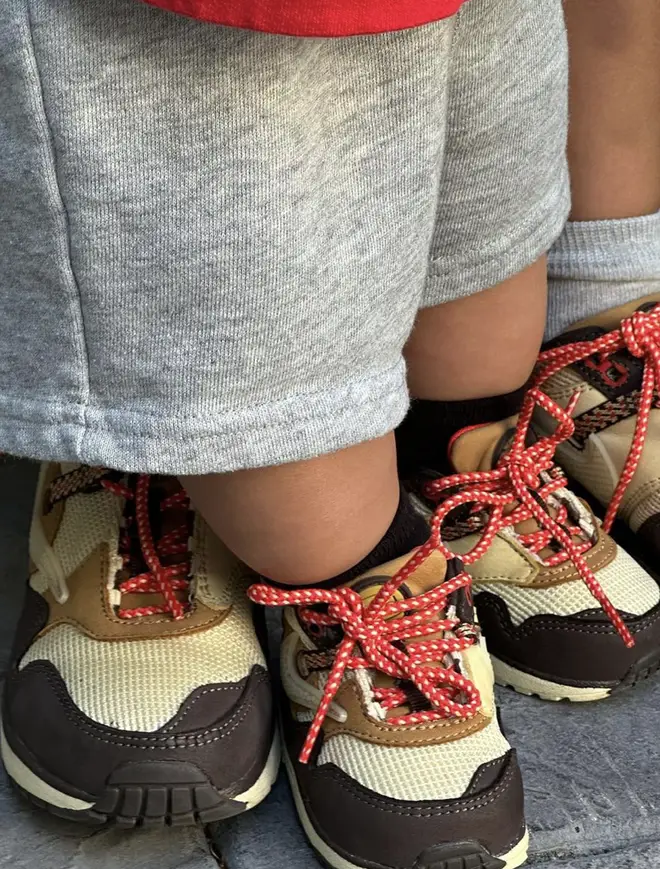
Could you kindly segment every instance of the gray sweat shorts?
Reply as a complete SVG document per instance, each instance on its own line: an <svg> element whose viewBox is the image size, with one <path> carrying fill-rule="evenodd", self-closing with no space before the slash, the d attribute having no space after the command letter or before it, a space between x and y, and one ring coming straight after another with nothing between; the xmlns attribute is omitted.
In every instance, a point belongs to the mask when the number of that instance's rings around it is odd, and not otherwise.
<svg viewBox="0 0 660 869"><path fill-rule="evenodd" d="M309 458L385 434L400 422L409 404L402 351L418 310L489 288L535 261L560 234L569 206L565 145L567 113L567 54L561 0L469 0L457 17L411 31L339 40L296 39L215 27L157 10L135 0L3 0L0 4L0 451L45 459L75 461L133 471L191 474L269 465ZM438 335L438 340L454 342L460 354L460 335Z"/></svg>

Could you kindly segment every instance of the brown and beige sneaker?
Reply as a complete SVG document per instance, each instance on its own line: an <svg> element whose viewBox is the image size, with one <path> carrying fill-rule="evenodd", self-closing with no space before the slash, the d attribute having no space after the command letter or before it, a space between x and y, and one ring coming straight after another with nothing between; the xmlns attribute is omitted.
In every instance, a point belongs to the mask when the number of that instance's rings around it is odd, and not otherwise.
<svg viewBox="0 0 660 869"><path fill-rule="evenodd" d="M557 458L571 478L583 486L592 498L605 508L604 528L609 531L618 517L633 533L643 558L651 570L660 574L660 294L606 312L577 326L550 344L539 357L537 384L563 408L577 394L577 402L572 411L576 431L558 449ZM549 430L553 422L540 413L536 421L541 430Z"/></svg>
<svg viewBox="0 0 660 869"><path fill-rule="evenodd" d="M192 508L175 479L127 475L81 466L44 465L40 476L30 537L31 573L3 698L1 746L5 769L18 787L36 803L63 817L97 823L113 820L122 826L204 822L225 818L250 808L265 798L275 778L279 761L268 670L253 624L245 583L255 577L227 552Z"/></svg>
<svg viewBox="0 0 660 869"><path fill-rule="evenodd" d="M607 535L588 507L567 488L567 480L552 458L556 447L572 434L573 423L569 414L537 389L529 391L520 418L459 431L450 445L450 457L457 474L435 480L430 472L413 484L422 506L441 504L436 514L443 523L442 533L445 546L463 559L473 579L476 610L491 654L497 681L545 699L583 701L598 700L645 677L660 667L660 589L654 579ZM555 431L546 437L535 438L530 428L531 415L538 406L555 421Z"/></svg>
<svg viewBox="0 0 660 869"><path fill-rule="evenodd" d="M430 542L408 556L375 568L340 588L283 591L263 584L249 590L253 600L267 605L286 606L281 654L282 712L285 762L302 826L324 865L338 869L513 869L526 861L527 845L521 780L516 757L500 730L494 702L492 668L473 614L469 577L454 559L449 564L437 550L437 530Z"/></svg>

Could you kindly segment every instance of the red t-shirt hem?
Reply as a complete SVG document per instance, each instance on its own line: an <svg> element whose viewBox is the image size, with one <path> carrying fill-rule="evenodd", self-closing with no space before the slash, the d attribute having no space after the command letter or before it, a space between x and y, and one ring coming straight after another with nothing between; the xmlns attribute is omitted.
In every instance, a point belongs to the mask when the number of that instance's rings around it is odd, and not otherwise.
<svg viewBox="0 0 660 869"><path fill-rule="evenodd" d="M145 0L152 5L174 12L215 24L293 36L320 37L335 37L374 34L418 27L450 16L456 13L465 0Z"/></svg>

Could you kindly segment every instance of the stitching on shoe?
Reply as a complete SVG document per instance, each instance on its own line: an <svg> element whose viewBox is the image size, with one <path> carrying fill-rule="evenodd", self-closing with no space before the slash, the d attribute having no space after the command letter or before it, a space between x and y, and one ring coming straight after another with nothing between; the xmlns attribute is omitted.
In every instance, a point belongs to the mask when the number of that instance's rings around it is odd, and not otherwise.
<svg viewBox="0 0 660 869"><path fill-rule="evenodd" d="M539 628L545 628L567 632L595 634L616 634L616 630L610 625L605 624L601 625L585 623L585 627L567 626L562 619L576 618L576 615L552 618L545 618L537 616L531 616L526 622L532 618L536 619L534 626L525 628L523 623L518 627L511 622L511 617L507 606L498 597L496 602L491 603L492 608L496 610L499 614L505 616L511 624L512 631L508 630L508 626L501 625L509 636L522 637L533 637ZM633 623L631 619L625 621L631 633L639 633L660 620L660 603L647 616L633 618L640 620ZM491 591L492 597L497 597L495 593Z"/></svg>
<svg viewBox="0 0 660 869"><path fill-rule="evenodd" d="M503 757L501 757L489 762L481 765L478 771L473 778L470 784L468 789L470 789L478 786L478 784L483 777L487 770L501 763Z"/></svg>
<svg viewBox="0 0 660 869"><path fill-rule="evenodd" d="M656 477L637 487L635 491L631 494L631 498L625 506L626 513L631 514L641 507L643 502L648 494L657 494L660 488L660 477Z"/></svg>
<svg viewBox="0 0 660 869"><path fill-rule="evenodd" d="M526 828L526 823L524 819L523 820L520 827L513 838L503 847L503 854L505 854L514 846L521 842L525 832Z"/></svg>
<svg viewBox="0 0 660 869"><path fill-rule="evenodd" d="M184 718L189 715L194 705L205 696L211 694L225 691L230 691L239 692L244 691L246 686L239 687L240 683L238 685L230 686L219 686L202 690L199 694L195 696L186 709L176 715L169 725L161 729L160 733L166 733L183 722Z"/></svg>
<svg viewBox="0 0 660 869"><path fill-rule="evenodd" d="M487 799L478 797L457 801L463 804L455 808L416 809L412 808L407 809L394 807L391 802L377 796L367 797L357 785L352 785L344 780L340 770L327 770L326 775L331 776L340 787L352 795L355 799L381 811L397 815L422 818L430 818L475 811L490 805L497 800L502 792L509 788L516 770L516 765L510 761L509 767L505 772L500 782L490 790Z"/></svg>
<svg viewBox="0 0 660 869"><path fill-rule="evenodd" d="M159 750L192 749L212 744L226 738L243 722L254 705L256 692L253 691L249 701L233 714L224 724L193 735L147 736L132 735L124 737L118 735L110 736L97 731L102 726L86 718L82 712L71 708L66 704L61 705L65 715L77 728L92 738L103 743L142 750ZM72 701L66 690L55 676L43 667L39 667L39 671L44 675L60 700ZM269 682L268 675L264 674L259 676L255 682L260 683ZM199 739L213 733L222 734L209 739ZM165 739L170 744L162 744Z"/></svg>

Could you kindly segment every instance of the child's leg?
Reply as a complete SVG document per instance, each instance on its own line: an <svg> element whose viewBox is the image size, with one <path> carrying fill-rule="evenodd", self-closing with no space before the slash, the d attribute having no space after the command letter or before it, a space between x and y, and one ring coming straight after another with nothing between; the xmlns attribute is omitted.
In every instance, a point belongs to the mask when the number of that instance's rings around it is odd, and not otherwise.
<svg viewBox="0 0 660 869"><path fill-rule="evenodd" d="M122 824L206 822L248 809L264 798L277 771L272 694L245 587L257 577L223 547L168 474L194 474L293 463L290 467L227 478L226 503L236 495L256 519L253 563L285 578L324 578L360 561L372 547L384 561L425 541L429 529L399 498L390 434L408 407L403 348L424 286L443 153L452 22L360 40L300 40L212 27L129 0L6 1L0 10L0 449L46 459L34 511L30 586L5 686L0 751L10 773L22 788L60 813L99 822L116 816ZM490 710L488 752L471 748L467 776L509 751ZM519 777L511 760L512 796L501 809L518 834L521 814ZM306 527L294 508L278 539L264 527L269 503L275 523L296 499L307 511ZM434 772L425 792L439 799L462 795L470 781L459 780L451 794ZM291 552L291 573L259 546L284 540ZM370 440L371 444L305 466L294 463ZM442 752L447 728L434 727L429 750ZM396 514L397 548L379 546ZM320 698L315 671L305 698L313 708ZM432 823L423 833L431 844L448 840ZM401 787L416 797L405 757ZM423 850L418 828L401 843ZM498 854L514 840L497 829ZM445 560L437 558L434 583L445 578ZM458 740L466 727L459 720L448 728ZM226 534L245 553L235 525Z"/></svg>
<svg viewBox="0 0 660 869"><path fill-rule="evenodd" d="M548 446L512 432L543 335L547 289L539 227L547 233L555 227L551 202L561 200L564 143L557 140L564 116L561 98L538 73L561 54L563 34L555 34L550 6L538 3L535 24L544 37L534 52L534 73L523 71L503 97L480 106L478 88L465 94L477 118L496 110L503 121L501 140L511 142L507 153L492 150L497 120L489 117L489 137L482 138L457 116L449 136L445 172L450 195L442 196L425 302L406 349L413 406L397 434L400 468L418 496L431 506L466 480L478 491L469 500L479 502L479 476L436 481L442 474L482 472L496 491L508 490L512 502L527 505L513 517L507 510L492 545L476 561L467 556L474 583L476 604L499 680L550 699L594 700L604 697L631 672L631 681L647 671L646 655L660 659L660 597L656 582L600 531L591 516L558 480L551 495L542 485L558 479L543 456ZM593 576L623 611L640 616L637 651L629 651L611 626L617 614L593 613L595 632L582 630L581 614L595 609ZM482 511L466 509L448 514L444 538L464 556L476 543L484 522ZM475 288L492 288L442 305L440 288L459 280ZM490 144L490 173L467 172L463 155L476 153ZM497 465L501 455L509 453L517 473L524 467L526 484L505 483L508 465ZM544 102L534 110L534 123L524 124L535 98ZM578 569L573 542L587 561ZM512 37L508 49L525 41L519 32ZM575 530L572 541L556 523ZM487 504L493 489L480 490ZM516 58L504 51L502 65ZM482 245L473 237L481 230Z"/></svg>
<svg viewBox="0 0 660 869"><path fill-rule="evenodd" d="M420 313L406 349L409 385L414 398L451 401L497 396L517 389L525 384L534 366L545 328L547 291L546 258L542 257L535 263L497 286L474 295L438 306L427 308ZM439 336L456 336L456 340L439 340Z"/></svg>
<svg viewBox="0 0 660 869"><path fill-rule="evenodd" d="M660 208L660 8L656 0L566 0L565 5L570 47L570 64L571 121L569 128L569 154L573 199L571 220L588 221L632 218L657 212Z"/></svg>
<svg viewBox="0 0 660 869"><path fill-rule="evenodd" d="M183 483L195 503L224 542L256 571L282 583L299 584L318 583L352 568L371 552L387 531L397 510L400 495L393 435L307 461L228 474L184 478ZM390 552L390 557L400 556L422 541L416 538L404 541L400 551Z"/></svg>
<svg viewBox="0 0 660 869"><path fill-rule="evenodd" d="M575 323L660 291L660 87L657 80L660 67L660 5L654 0L568 0L565 4L571 53L571 122L569 132L569 153L573 199L571 221L549 256L550 287L547 337L554 338Z"/></svg>
<svg viewBox="0 0 660 869"><path fill-rule="evenodd" d="M187 482L210 521L248 562L282 581L335 580L323 590L293 591L310 603L325 601L327 610L289 608L282 654L287 761L308 835L329 865L428 866L459 862L521 864L526 852L520 773L496 718L490 665L476 629L465 576L434 550L421 568L392 579L430 532L397 483L391 434L408 404L403 353L425 284L443 160L455 22L357 40L296 40L210 27L127 0L38 2L11 0L0 5L0 67L13 87L1 90L3 150L0 253L13 282L0 281L0 447L77 464L44 468L33 528L35 569L4 697L2 753L13 777L38 799L77 816L120 817L123 823L216 819L251 807L266 795L276 769L268 676L244 591L257 578L224 547L167 474L192 476L240 470L229 476ZM300 748L319 709L328 713L309 765L297 764ZM490 57L493 35L472 18L462 42ZM388 616L366 615L361 604L387 583ZM496 0L477 0L502 41L508 36ZM354 650L347 679L328 673L346 661ZM124 475L82 465L80 461L137 472ZM511 1L511 20L529 2ZM270 584L268 601L283 593ZM444 302L460 292L448 286Z"/></svg>

